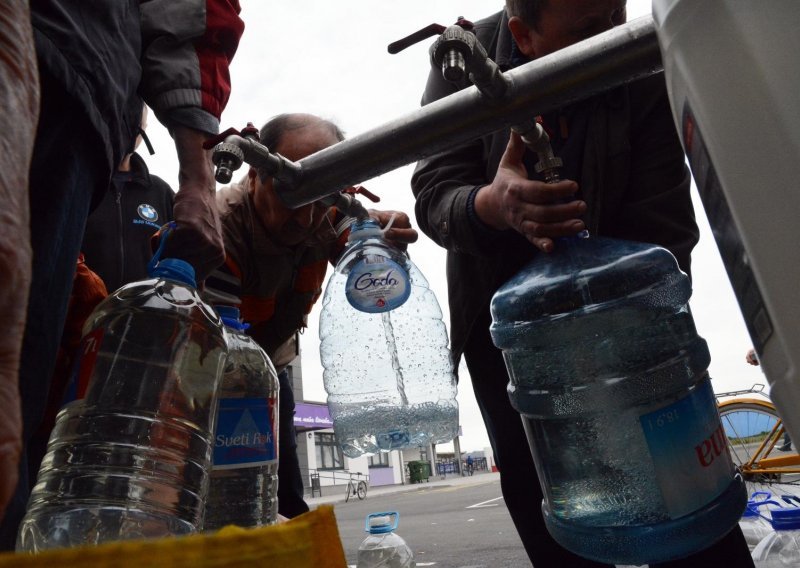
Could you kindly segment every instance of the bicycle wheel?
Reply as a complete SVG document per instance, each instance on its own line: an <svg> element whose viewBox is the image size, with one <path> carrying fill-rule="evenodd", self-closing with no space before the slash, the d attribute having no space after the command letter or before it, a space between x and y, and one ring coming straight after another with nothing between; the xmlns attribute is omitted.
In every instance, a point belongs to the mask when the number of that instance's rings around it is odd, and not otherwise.
<svg viewBox="0 0 800 568"><path fill-rule="evenodd" d="M352 481L349 481L346 490L345 498L345 502L348 502L351 494L351 490L353 489L353 485Z"/></svg>
<svg viewBox="0 0 800 568"><path fill-rule="evenodd" d="M759 471L753 457L766 440L765 448L758 458L762 459L784 453L771 446L781 445L781 440L767 440L779 436L775 426L780 419L773 405L769 402L753 399L738 402L736 399L719 404L719 411L722 424L727 437L732 459L742 474L750 495L755 491L774 490L774 485L800 485L800 476L793 474L783 474L776 468Z"/></svg>
<svg viewBox="0 0 800 568"><path fill-rule="evenodd" d="M357 495L360 500L361 500L365 499L367 492L367 485L365 481L359 481L357 487Z"/></svg>

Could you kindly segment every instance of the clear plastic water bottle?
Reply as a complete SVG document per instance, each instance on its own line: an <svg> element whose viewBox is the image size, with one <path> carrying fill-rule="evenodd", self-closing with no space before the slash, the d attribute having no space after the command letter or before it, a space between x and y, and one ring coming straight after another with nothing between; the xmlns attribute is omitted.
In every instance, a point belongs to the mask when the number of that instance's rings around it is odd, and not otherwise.
<svg viewBox="0 0 800 568"><path fill-rule="evenodd" d="M739 525L742 531L751 553L760 542L768 535L774 531L768 516L769 512L766 507L780 507L779 503L771 499L771 493L758 491L753 493L739 522ZM763 512L760 509L765 508Z"/></svg>
<svg viewBox="0 0 800 568"><path fill-rule="evenodd" d="M608 563L639 565L683 557L709 546L729 532L738 522L747 501L745 485L732 464L707 371L710 357L706 342L697 334L688 305L692 285L666 248L614 239L574 237L560 240L553 254L540 254L498 290L491 303L493 341L502 349L510 377L508 389L512 404L522 415L545 498L542 506L548 530L559 543L581 556Z"/></svg>
<svg viewBox="0 0 800 568"><path fill-rule="evenodd" d="M108 541L188 534L201 528L211 460L211 436L217 386L221 378L226 349L222 325L218 315L197 294L192 266L177 259L165 259L150 269L150 279L125 285L101 302L86 321L75 379L81 391L86 386L85 397L71 402L60 411L18 534L17 550L34 552L52 548L104 543Z"/></svg>
<svg viewBox="0 0 800 568"><path fill-rule="evenodd" d="M320 319L321 358L324 369L323 377L337 440L345 455L352 458L364 454L449 441L456 437L458 425L458 407L456 399L456 384L446 330L439 305L426 280L407 255L384 240L382 231L373 220L354 222L347 246L327 284Z"/></svg>
<svg viewBox="0 0 800 568"><path fill-rule="evenodd" d="M369 534L359 546L357 557L357 568L415 568L415 564L412 551L403 538L395 533L399 520L399 513L394 511L369 514L366 518L365 529Z"/></svg>
<svg viewBox="0 0 800 568"><path fill-rule="evenodd" d="M225 324L228 352L218 398L211 478L205 514L204 530L213 530L232 524L242 527L256 527L275 523L277 518L278 458L278 380L275 368L265 352L245 331L248 326L241 322L239 311L236 307L214 306Z"/></svg>
<svg viewBox="0 0 800 568"><path fill-rule="evenodd" d="M800 508L787 508L771 510L771 521L774 531L764 537L754 549L752 555L756 568L795 568L800 565Z"/></svg>

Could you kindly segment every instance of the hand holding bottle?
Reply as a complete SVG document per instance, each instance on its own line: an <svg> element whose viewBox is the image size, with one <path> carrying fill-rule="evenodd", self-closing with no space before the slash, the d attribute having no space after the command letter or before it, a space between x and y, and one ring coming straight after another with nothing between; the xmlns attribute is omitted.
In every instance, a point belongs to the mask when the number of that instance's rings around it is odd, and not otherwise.
<svg viewBox="0 0 800 568"><path fill-rule="evenodd" d="M419 236L418 232L411 226L409 216L403 212L389 210L387 211L371 209L367 211L373 220L377 221L381 228L391 227L384 234L384 238L402 250L407 250L407 245L417 241Z"/></svg>
<svg viewBox="0 0 800 568"><path fill-rule="evenodd" d="M566 180L551 184L529 179L523 159L526 148L519 135L513 132L492 183L480 189L475 198L475 211L479 219L487 225L498 230L512 229L523 235L542 252L553 251L553 238L576 235L587 227L579 217L586 211L586 202L579 200L572 200L579 187L574 181Z"/></svg>

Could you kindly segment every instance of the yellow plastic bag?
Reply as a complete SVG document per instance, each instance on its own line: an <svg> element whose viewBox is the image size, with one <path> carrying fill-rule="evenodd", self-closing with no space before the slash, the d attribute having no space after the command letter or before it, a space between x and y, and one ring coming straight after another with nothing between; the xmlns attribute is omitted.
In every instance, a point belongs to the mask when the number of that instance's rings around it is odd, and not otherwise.
<svg viewBox="0 0 800 568"><path fill-rule="evenodd" d="M321 506L315 510L278 525L256 529L242 529L234 526L226 527L214 534L203 534L184 537L109 543L100 546L53 550L34 555L8 553L0 555L0 568L48 568L52 567L77 568L144 568L152 566L164 567L219 568L245 566L257 566L263 568L340 568L347 567L332 506Z"/></svg>

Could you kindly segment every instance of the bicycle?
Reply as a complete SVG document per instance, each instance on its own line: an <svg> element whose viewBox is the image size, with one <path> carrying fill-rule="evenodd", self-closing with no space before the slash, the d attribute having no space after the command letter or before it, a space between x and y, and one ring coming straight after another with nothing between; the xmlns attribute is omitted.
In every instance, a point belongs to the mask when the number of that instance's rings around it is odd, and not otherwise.
<svg viewBox="0 0 800 568"><path fill-rule="evenodd" d="M735 465L745 480L750 495L754 492L772 488L776 485L800 486L800 457L792 441L786 443L784 439L785 429L775 407L763 390L764 384L754 384L750 389L716 394L721 421L726 434L731 455ZM720 402L719 398L734 397ZM763 398L758 398L742 395L757 395Z"/></svg>
<svg viewBox="0 0 800 568"><path fill-rule="evenodd" d="M349 501L351 495L356 495L361 500L366 498L368 486L366 481L360 479L362 473L358 472L356 473L349 473L350 477L346 490L345 497L345 502ZM358 482L354 482L354 476L358 476Z"/></svg>

